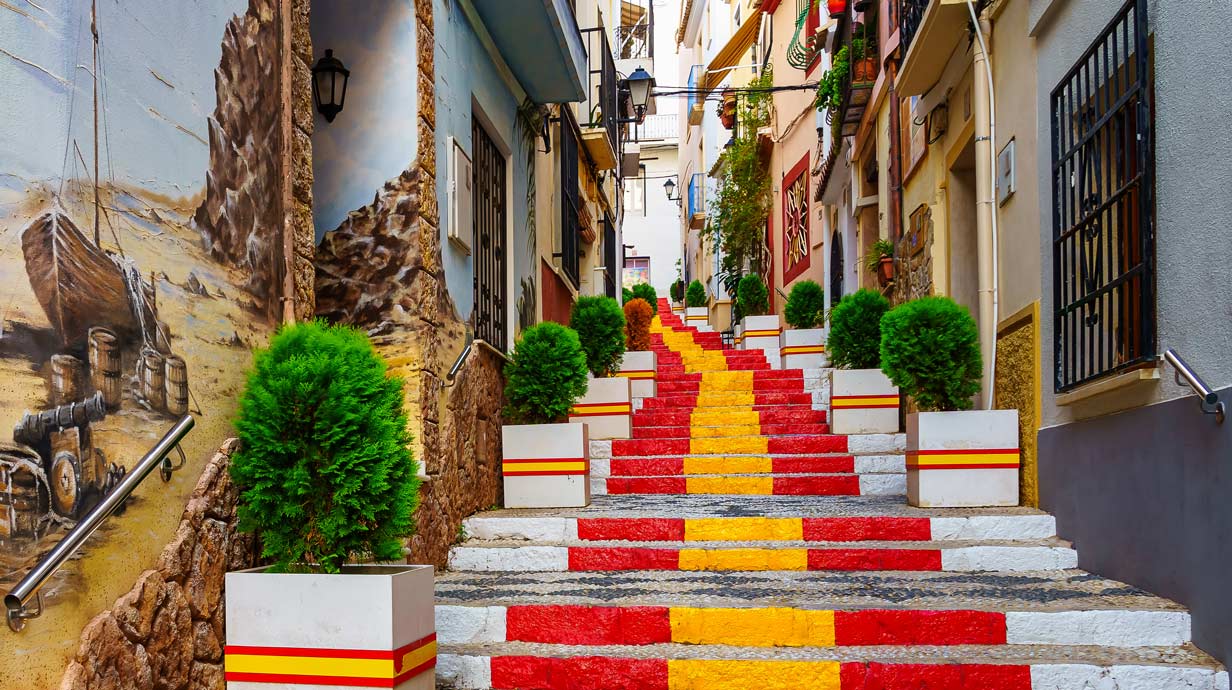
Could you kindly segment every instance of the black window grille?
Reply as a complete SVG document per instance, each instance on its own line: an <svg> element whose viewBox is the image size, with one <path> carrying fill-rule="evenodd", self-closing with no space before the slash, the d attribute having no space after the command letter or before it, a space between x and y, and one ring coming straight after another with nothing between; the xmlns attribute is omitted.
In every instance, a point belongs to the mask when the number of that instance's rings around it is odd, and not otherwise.
<svg viewBox="0 0 1232 690"><path fill-rule="evenodd" d="M589 80L584 127L600 127L607 131L610 143L614 148L619 146L618 129L619 124L617 75L613 57L604 27L600 26L581 31L586 44Z"/></svg>
<svg viewBox="0 0 1232 690"><path fill-rule="evenodd" d="M898 7L894 8L897 12L897 23L900 33L900 46L904 55L910 46L921 22L930 0L900 0ZM892 17L892 21L896 18Z"/></svg>
<svg viewBox="0 0 1232 690"><path fill-rule="evenodd" d="M831 306L837 305L843 296L844 276L845 266L843 244L841 235L836 229L832 234L830 260L830 300Z"/></svg>
<svg viewBox="0 0 1232 690"><path fill-rule="evenodd" d="M507 220L506 163L504 155L477 120L472 120L474 244L473 255L475 337L486 341L502 351L507 348L506 303L507 264L505 254Z"/></svg>
<svg viewBox="0 0 1232 690"><path fill-rule="evenodd" d="M1153 116L1150 100L1152 84L1148 43L1147 0L1129 0L1051 93L1055 388L1060 393L1103 376L1133 368L1156 359Z"/></svg>
<svg viewBox="0 0 1232 690"><path fill-rule="evenodd" d="M605 293L608 297L616 298L617 277L620 269L617 263L617 253L615 224L611 216L605 214L603 221L603 249Z"/></svg>
<svg viewBox="0 0 1232 690"><path fill-rule="evenodd" d="M580 225L579 216L579 151L578 128L569 109L566 105L560 109L560 144L559 149L561 172L561 189L562 211L560 245L561 270L571 282L574 288L578 287L580 270L579 251Z"/></svg>

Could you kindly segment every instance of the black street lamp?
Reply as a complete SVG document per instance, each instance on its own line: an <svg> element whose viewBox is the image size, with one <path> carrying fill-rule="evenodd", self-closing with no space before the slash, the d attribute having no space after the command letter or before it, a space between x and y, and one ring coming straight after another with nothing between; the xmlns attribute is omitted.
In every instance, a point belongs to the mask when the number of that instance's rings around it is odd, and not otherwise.
<svg viewBox="0 0 1232 690"><path fill-rule="evenodd" d="M313 77L313 97L317 110L331 123L344 106L346 90L350 72L345 67L341 61L334 57L332 49L326 49L323 57L319 59L312 69Z"/></svg>
<svg viewBox="0 0 1232 690"><path fill-rule="evenodd" d="M654 77L640 66L624 80L621 90L628 94L634 117L620 119L621 123L635 122L640 124L644 121L652 95L652 90L656 83Z"/></svg>
<svg viewBox="0 0 1232 690"><path fill-rule="evenodd" d="M667 197L670 201L674 201L679 204L681 200L680 196L672 196L676 190L676 184L673 178L668 178L663 185Z"/></svg>

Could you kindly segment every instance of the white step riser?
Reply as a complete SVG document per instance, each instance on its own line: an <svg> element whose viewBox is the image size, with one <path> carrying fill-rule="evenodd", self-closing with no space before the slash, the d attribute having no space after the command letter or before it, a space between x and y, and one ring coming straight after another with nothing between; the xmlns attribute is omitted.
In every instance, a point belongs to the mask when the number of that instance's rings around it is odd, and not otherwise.
<svg viewBox="0 0 1232 690"><path fill-rule="evenodd" d="M875 434L853 435L847 437L848 447L846 453L836 453L841 455L866 456L882 457L887 455L892 456L902 457L906 448L906 434ZM612 458L612 442L608 440L591 440L589 448L589 453L591 460ZM738 456L742 454L723 454L727 456ZM767 454L759 454L760 458Z"/></svg>

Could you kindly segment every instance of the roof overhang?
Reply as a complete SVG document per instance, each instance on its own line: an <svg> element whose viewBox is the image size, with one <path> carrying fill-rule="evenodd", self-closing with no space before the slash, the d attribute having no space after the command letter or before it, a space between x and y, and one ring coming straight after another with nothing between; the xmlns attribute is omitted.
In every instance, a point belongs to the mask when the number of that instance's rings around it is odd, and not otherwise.
<svg viewBox="0 0 1232 690"><path fill-rule="evenodd" d="M473 0L474 6L491 38L507 64L532 101L540 104L578 102L586 99L587 61L585 46L575 17L567 0L526 0L515 2L504 0Z"/></svg>
<svg viewBox="0 0 1232 690"><path fill-rule="evenodd" d="M953 53L967 33L970 16L965 0L932 0L926 9L903 61L895 83L896 92L899 96L906 97L923 95L940 79Z"/></svg>

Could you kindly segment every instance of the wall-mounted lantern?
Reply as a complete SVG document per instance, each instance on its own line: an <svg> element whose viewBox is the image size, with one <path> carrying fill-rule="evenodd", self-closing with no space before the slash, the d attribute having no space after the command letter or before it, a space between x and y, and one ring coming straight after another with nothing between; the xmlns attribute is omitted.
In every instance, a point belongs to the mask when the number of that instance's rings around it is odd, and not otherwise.
<svg viewBox="0 0 1232 690"><path fill-rule="evenodd" d="M332 122L344 106L347 84L350 73L341 61L334 57L332 49L326 49L323 57L319 59L312 68L313 80L313 96L316 108L328 122Z"/></svg>
<svg viewBox="0 0 1232 690"><path fill-rule="evenodd" d="M676 190L676 184L673 178L668 178L663 185L666 195L669 201L674 201L679 205L681 202L681 196L672 196Z"/></svg>
<svg viewBox="0 0 1232 690"><path fill-rule="evenodd" d="M643 122L648 111L652 94L652 90L656 83L654 77L640 66L623 81L620 89L628 96L634 117L620 119L621 123L635 122L639 124Z"/></svg>

